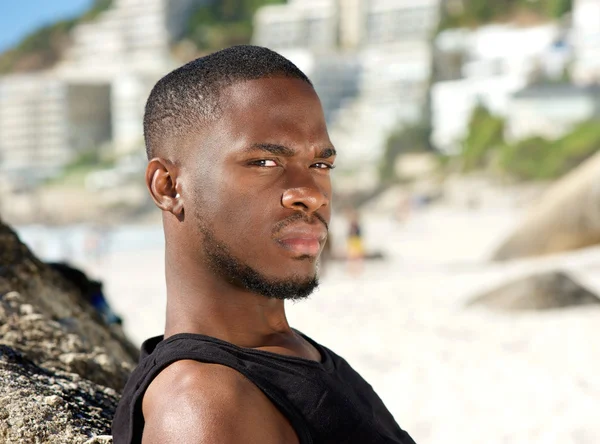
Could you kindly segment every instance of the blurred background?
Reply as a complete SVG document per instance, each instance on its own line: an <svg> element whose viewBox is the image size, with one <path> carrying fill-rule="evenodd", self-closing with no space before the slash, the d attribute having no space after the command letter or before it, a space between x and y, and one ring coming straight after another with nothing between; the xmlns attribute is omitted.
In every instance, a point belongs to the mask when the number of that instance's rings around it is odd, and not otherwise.
<svg viewBox="0 0 600 444"><path fill-rule="evenodd" d="M372 383L399 422L419 443L600 443L600 298L600 43L600 0L162 0L28 0L0 5L0 216L42 260L69 263L103 283L109 322L121 322L135 344L163 331L165 298L163 243L160 214L150 201L144 183L145 156L142 131L143 106L152 86L164 74L193 58L233 44L251 43L272 48L289 58L310 76L323 103L331 137L340 154L333 177L336 194L330 240L321 264L321 287L310 300L289 306L290 323L341 354Z"/></svg>

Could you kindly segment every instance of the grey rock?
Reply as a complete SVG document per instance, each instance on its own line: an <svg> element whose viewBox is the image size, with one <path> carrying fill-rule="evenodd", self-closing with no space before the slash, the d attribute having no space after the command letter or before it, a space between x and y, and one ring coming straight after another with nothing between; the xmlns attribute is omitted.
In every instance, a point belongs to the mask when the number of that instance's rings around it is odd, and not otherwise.
<svg viewBox="0 0 600 444"><path fill-rule="evenodd" d="M113 389L102 387L78 376L60 371L50 371L37 365L8 346L0 345L0 416L2 424L0 428L0 443L45 443L49 444L84 443L110 433L110 422L118 401L118 393ZM112 442L106 440L90 442Z"/></svg>
<svg viewBox="0 0 600 444"><path fill-rule="evenodd" d="M593 304L600 304L600 298L594 293L582 285L567 274L561 271L553 271L529 276L504 285L476 297L470 301L468 305L479 305L502 310L541 310L554 309Z"/></svg>
<svg viewBox="0 0 600 444"><path fill-rule="evenodd" d="M0 443L109 443L110 425L120 391L137 360L137 350L126 338L120 325L107 325L96 311L68 281L34 256L11 229L0 222Z"/></svg>
<svg viewBox="0 0 600 444"><path fill-rule="evenodd" d="M552 185L536 204L532 206L525 218L507 238L500 245L491 258L496 261L505 261L521 258L559 253L600 244L600 152L599 152Z"/></svg>

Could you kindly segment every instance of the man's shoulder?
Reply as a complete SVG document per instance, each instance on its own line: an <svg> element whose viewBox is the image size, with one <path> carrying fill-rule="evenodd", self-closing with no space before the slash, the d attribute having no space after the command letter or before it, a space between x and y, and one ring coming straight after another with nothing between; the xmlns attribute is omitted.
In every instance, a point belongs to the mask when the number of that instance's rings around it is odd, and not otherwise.
<svg viewBox="0 0 600 444"><path fill-rule="evenodd" d="M251 381L235 370L219 364L210 364L189 360L182 360L174 363L163 370L152 382L145 393L143 401L143 411L145 422L144 443L165 442L179 442L201 443L208 442L231 443L238 442L242 436L252 438L251 442L263 442L267 443L292 442L295 437L295 433L287 420L271 402ZM173 428L177 428L177 433L173 434Z"/></svg>

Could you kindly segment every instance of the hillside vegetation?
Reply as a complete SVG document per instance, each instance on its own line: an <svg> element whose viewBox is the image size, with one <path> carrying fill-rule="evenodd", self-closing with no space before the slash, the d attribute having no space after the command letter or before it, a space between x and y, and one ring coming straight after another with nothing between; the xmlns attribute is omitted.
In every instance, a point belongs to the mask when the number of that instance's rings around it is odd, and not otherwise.
<svg viewBox="0 0 600 444"><path fill-rule="evenodd" d="M541 137L531 137L515 143L508 143L504 138L504 119L493 115L483 107L478 107L473 113L467 136L463 142L462 150L459 156L464 172L482 169L509 176L521 180L547 180L559 178L592 156L600 150L600 122L597 118L585 121L575 126L570 132L555 140L548 140Z"/></svg>
<svg viewBox="0 0 600 444"><path fill-rule="evenodd" d="M519 18L529 21L553 19L557 19L572 11L573 0L462 0L460 1L448 2L440 24L440 29L444 29L460 27L475 27L489 23L509 21Z"/></svg>
<svg viewBox="0 0 600 444"><path fill-rule="evenodd" d="M268 4L285 3L285 0L214 0L208 4L200 7L190 16L183 38L194 43L199 51L211 51L235 44L244 44L250 42L252 34L253 15L259 7ZM68 47L71 43L70 31L77 25L83 22L94 20L98 15L112 5L113 0L95 0L90 8L80 16L56 22L42 27L26 36L14 47L0 55L0 75L15 72L23 72L40 70L49 68L59 61Z"/></svg>
<svg viewBox="0 0 600 444"><path fill-rule="evenodd" d="M252 35L254 14L259 7L270 4L284 4L286 0L213 0L210 4L200 7L190 17L184 38L193 42L199 51L211 51L237 44L246 44L250 42Z"/></svg>
<svg viewBox="0 0 600 444"><path fill-rule="evenodd" d="M80 16L60 21L44 26L24 37L16 46L0 55L0 74L40 70L51 67L59 60L70 43L70 31L79 23L93 20L103 11L111 6L113 0L95 0L90 8Z"/></svg>

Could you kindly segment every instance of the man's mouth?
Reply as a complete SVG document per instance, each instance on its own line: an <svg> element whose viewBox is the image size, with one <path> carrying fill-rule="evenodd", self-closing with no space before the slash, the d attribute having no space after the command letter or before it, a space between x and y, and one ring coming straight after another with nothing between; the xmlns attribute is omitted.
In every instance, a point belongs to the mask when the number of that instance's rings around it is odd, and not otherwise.
<svg viewBox="0 0 600 444"><path fill-rule="evenodd" d="M320 224L316 225L300 224L302 225L292 225L285 228L276 239L279 244L296 255L301 255L315 257L319 254L322 244L327 237L327 231L325 227Z"/></svg>

